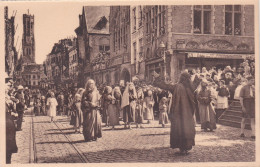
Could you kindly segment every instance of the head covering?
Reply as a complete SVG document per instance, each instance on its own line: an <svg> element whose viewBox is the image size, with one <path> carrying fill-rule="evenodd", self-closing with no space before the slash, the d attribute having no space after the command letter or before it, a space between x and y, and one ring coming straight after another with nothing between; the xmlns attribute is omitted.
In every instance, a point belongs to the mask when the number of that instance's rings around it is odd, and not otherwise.
<svg viewBox="0 0 260 167"><path fill-rule="evenodd" d="M23 90L23 86L21 85L20 85L16 88L19 90Z"/></svg>
<svg viewBox="0 0 260 167"><path fill-rule="evenodd" d="M117 86L113 89L112 94L113 98L115 96L115 92L119 93L120 95L121 96L122 96L121 92L120 87Z"/></svg>
<svg viewBox="0 0 260 167"><path fill-rule="evenodd" d="M86 89L80 88L79 88L76 93L77 95L78 93L81 97L82 95L85 90Z"/></svg>
<svg viewBox="0 0 260 167"><path fill-rule="evenodd" d="M225 84L225 81L224 80L220 80L219 82Z"/></svg>
<svg viewBox="0 0 260 167"><path fill-rule="evenodd" d="M89 91L89 86L92 82L94 85L94 90L93 91L98 88L96 87L95 82L93 79L88 79L88 80L85 85L85 91Z"/></svg>
<svg viewBox="0 0 260 167"><path fill-rule="evenodd" d="M113 89L112 88L111 86L106 86L104 90L104 93L107 94L111 94Z"/></svg>
<svg viewBox="0 0 260 167"><path fill-rule="evenodd" d="M130 104L129 99L129 87L132 87L133 89L134 98L135 97L137 97L137 95L135 87L133 83L131 82L129 83L127 83L125 90L123 93L121 107L122 108Z"/></svg>

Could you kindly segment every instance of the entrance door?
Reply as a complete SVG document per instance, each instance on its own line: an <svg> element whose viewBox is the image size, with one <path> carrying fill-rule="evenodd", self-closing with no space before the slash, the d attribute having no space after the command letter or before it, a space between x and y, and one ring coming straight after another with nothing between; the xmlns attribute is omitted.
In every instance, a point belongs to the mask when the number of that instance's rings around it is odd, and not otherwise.
<svg viewBox="0 0 260 167"><path fill-rule="evenodd" d="M121 74L121 80L124 80L126 82L124 83L129 82L130 82L131 78L129 77L131 77L129 71L126 69L124 69Z"/></svg>

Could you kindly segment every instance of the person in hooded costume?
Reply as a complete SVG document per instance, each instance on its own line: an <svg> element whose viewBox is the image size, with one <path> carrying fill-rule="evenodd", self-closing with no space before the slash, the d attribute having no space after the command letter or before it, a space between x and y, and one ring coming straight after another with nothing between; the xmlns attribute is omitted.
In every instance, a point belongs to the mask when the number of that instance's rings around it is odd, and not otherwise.
<svg viewBox="0 0 260 167"><path fill-rule="evenodd" d="M112 96L107 97L112 100L110 102L108 105L108 107L107 112L108 110L109 125L112 126L112 130L114 130L115 126L115 125L119 125L119 119L121 107L121 95L122 97L120 90L120 88L119 87L115 87L112 92Z"/></svg>
<svg viewBox="0 0 260 167"><path fill-rule="evenodd" d="M171 123L170 138L170 147L174 149L179 147L180 152L177 152L181 155L187 155L189 150L195 145L195 127L193 118L195 107L194 88L192 87L190 74L187 72L182 72L179 79L178 83L172 84L165 83L164 79L156 73L154 73L155 80L154 85L162 89L170 91L172 94L172 105L170 109L170 119Z"/></svg>
<svg viewBox="0 0 260 167"><path fill-rule="evenodd" d="M112 87L108 86L106 86L104 90L103 94L101 98L101 105L103 110L102 111L102 122L105 123L105 124L108 128L109 125L109 121L108 108L109 104L111 104L112 98L112 91L113 91Z"/></svg>
<svg viewBox="0 0 260 167"><path fill-rule="evenodd" d="M95 81L91 79L89 79L86 84L85 86L85 90L83 94L81 104L81 108L83 112L83 132L84 138L86 142L92 141L96 141L97 139L102 137L101 118L100 111L101 103L100 105L101 96L99 93L95 84Z"/></svg>
<svg viewBox="0 0 260 167"><path fill-rule="evenodd" d="M137 95L135 87L133 83L128 83L126 87L122 97L122 101L121 108L123 108L123 120L125 124L125 127L126 129L128 124L128 128L131 129L131 123L135 122L135 117L136 103Z"/></svg>
<svg viewBox="0 0 260 167"><path fill-rule="evenodd" d="M204 129L204 131L207 131L208 128L211 131L213 131L213 129L216 129L216 122L215 117L216 115L214 109L212 105L212 102L213 98L211 94L211 91L207 88L208 84L206 80L205 80L201 82L201 89L197 95L198 102L199 106L199 110L201 125L201 129Z"/></svg>

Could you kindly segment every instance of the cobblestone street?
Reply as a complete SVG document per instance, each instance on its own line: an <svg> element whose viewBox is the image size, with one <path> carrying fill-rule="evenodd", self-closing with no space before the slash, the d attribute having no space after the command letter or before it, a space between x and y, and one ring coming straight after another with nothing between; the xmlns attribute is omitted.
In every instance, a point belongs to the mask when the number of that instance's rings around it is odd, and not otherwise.
<svg viewBox="0 0 260 167"><path fill-rule="evenodd" d="M39 116L35 117L27 116L24 118L23 131L17 131L17 137L18 153L14 154L12 159L12 163L73 163L73 162L80 163L91 162L95 163L118 162L201 162L250 162L255 161L255 142L250 137L249 131L246 131L246 138L243 139L239 137L240 129L219 125L216 132L202 132L199 126L196 127L196 135L195 142L196 146L193 148L188 156L178 156L174 153L178 151L169 148L170 130L169 126L162 129L156 120L151 124L144 124L144 128L136 129L134 125L132 130L127 130L123 129L123 125L117 126L115 131L103 126L103 137L96 142L84 142L83 134L75 134L73 128L69 123L69 119L65 116L57 116L55 123L50 123L49 117L45 116ZM34 135L30 134L33 130ZM31 123L33 120L33 127Z"/></svg>

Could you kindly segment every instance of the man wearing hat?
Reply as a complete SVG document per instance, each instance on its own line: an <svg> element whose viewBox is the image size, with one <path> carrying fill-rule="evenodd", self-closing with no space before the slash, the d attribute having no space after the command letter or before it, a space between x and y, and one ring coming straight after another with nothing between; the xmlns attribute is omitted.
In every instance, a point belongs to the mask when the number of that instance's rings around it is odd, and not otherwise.
<svg viewBox="0 0 260 167"><path fill-rule="evenodd" d="M21 131L22 129L21 130L22 124L24 111L25 105L24 95L23 90L23 86L19 85L17 89L18 89L16 94L15 97L15 98L19 100L19 101L16 105L16 109L18 114L17 125L17 131Z"/></svg>
<svg viewBox="0 0 260 167"><path fill-rule="evenodd" d="M250 76L248 78L247 76L247 81L248 81L246 85L242 87L242 88L240 91L240 103L242 107L242 112L243 110L242 117L243 117L241 123L241 133L240 137L245 137L244 132L245 124L245 120L246 118L250 118L251 126L251 138L254 139L255 139L255 88L254 83L255 85L255 81L254 77Z"/></svg>

